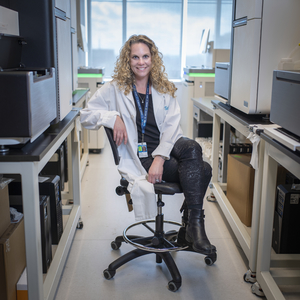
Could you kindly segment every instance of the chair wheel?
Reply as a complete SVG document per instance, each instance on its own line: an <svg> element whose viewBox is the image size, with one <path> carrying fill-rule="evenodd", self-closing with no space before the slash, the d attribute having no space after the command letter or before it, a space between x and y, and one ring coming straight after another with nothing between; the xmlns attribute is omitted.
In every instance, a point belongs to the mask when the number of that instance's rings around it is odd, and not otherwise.
<svg viewBox="0 0 300 300"><path fill-rule="evenodd" d="M121 244L123 243L114 241L112 242L111 243L111 248L114 250L118 250L121 246Z"/></svg>
<svg viewBox="0 0 300 300"><path fill-rule="evenodd" d="M211 254L205 257L205 259L204 259L206 264L209 266L213 265L214 263L217 259L217 255L218 254L215 253Z"/></svg>
<svg viewBox="0 0 300 300"><path fill-rule="evenodd" d="M243 278L245 282L254 284L256 281L256 273L251 271L250 269L244 274Z"/></svg>
<svg viewBox="0 0 300 300"><path fill-rule="evenodd" d="M77 225L78 230L79 229L82 229L83 227L83 222L81 221L79 221Z"/></svg>
<svg viewBox="0 0 300 300"><path fill-rule="evenodd" d="M173 292L175 292L180 288L181 284L182 283L177 283L172 280L172 282L171 280L168 284L168 289Z"/></svg>
<svg viewBox="0 0 300 300"><path fill-rule="evenodd" d="M116 272L114 269L113 271L111 270L105 269L103 272L103 276L104 274L105 279L109 280L114 277L114 276Z"/></svg>

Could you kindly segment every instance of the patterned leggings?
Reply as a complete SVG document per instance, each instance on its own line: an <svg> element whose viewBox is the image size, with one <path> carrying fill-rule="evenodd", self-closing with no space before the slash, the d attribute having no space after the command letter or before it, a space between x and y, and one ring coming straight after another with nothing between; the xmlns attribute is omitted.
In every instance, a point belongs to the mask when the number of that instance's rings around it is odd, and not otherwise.
<svg viewBox="0 0 300 300"><path fill-rule="evenodd" d="M203 206L203 200L212 175L212 170L209 164L203 161L202 154L202 147L195 141L185 137L181 137L174 145L170 155L170 160L165 161L162 179L167 182L173 182L180 183L185 197L185 202L187 206L194 205L199 205ZM154 157L150 156L141 160L143 167L148 171L152 163Z"/></svg>

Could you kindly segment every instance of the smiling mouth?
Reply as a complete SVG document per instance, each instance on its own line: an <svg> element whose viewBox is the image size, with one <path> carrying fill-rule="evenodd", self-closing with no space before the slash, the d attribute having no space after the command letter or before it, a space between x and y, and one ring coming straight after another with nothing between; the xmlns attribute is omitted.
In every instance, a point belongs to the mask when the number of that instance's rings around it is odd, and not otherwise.
<svg viewBox="0 0 300 300"><path fill-rule="evenodd" d="M137 69L142 71L146 69L146 67L137 67Z"/></svg>

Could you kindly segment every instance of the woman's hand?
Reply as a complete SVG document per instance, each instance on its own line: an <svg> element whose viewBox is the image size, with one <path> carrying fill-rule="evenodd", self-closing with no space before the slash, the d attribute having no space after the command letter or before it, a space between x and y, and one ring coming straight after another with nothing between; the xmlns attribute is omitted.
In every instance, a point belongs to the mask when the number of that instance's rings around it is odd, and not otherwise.
<svg viewBox="0 0 300 300"><path fill-rule="evenodd" d="M151 183L155 183L160 182L162 181L163 167L165 160L160 156L155 156L155 157L150 167L148 172L148 176L147 180Z"/></svg>
<svg viewBox="0 0 300 300"><path fill-rule="evenodd" d="M113 130L114 140L118 147L123 141L124 139L125 146L127 143L127 133L126 128L124 123L120 117L121 116L117 116L116 119Z"/></svg>

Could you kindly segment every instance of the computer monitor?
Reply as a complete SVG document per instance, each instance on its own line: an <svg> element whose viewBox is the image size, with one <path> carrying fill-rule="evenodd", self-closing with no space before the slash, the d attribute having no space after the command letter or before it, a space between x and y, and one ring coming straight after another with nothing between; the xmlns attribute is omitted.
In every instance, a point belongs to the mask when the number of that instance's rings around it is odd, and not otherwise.
<svg viewBox="0 0 300 300"><path fill-rule="evenodd" d="M209 41L209 37L210 29L208 28L202 30L202 33L200 41L200 46L199 51L200 55L202 52L203 54L207 52L208 50Z"/></svg>

